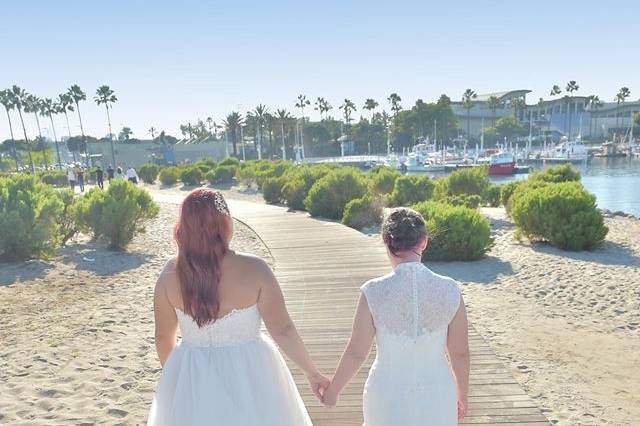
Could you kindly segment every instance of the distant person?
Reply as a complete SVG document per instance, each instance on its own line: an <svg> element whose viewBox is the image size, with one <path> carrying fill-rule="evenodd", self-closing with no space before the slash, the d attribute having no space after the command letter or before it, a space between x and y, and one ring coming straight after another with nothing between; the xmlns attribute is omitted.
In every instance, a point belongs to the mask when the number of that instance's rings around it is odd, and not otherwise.
<svg viewBox="0 0 640 426"><path fill-rule="evenodd" d="M133 166L131 166L127 169L126 174L126 176L129 181L137 185L139 179L136 171L134 167L133 169Z"/></svg>
<svg viewBox="0 0 640 426"><path fill-rule="evenodd" d="M112 165L109 165L107 169L106 168L107 174L107 176L109 183L114 179L114 176L115 170L114 170Z"/></svg>
<svg viewBox="0 0 640 426"><path fill-rule="evenodd" d="M99 188L104 189L103 176L104 173L100 166L97 166L96 173L96 178L97 184Z"/></svg>
<svg viewBox="0 0 640 426"><path fill-rule="evenodd" d="M124 176L122 168L118 166L116 170L115 177L115 179L124 179Z"/></svg>
<svg viewBox="0 0 640 426"><path fill-rule="evenodd" d="M76 181L76 176L75 172L73 168L69 167L67 176L68 180L68 182L72 191L76 190L75 189Z"/></svg>
<svg viewBox="0 0 640 426"><path fill-rule="evenodd" d="M81 192L84 192L85 187L84 186L84 171L82 167L79 167L77 171L76 170L77 181L80 188Z"/></svg>

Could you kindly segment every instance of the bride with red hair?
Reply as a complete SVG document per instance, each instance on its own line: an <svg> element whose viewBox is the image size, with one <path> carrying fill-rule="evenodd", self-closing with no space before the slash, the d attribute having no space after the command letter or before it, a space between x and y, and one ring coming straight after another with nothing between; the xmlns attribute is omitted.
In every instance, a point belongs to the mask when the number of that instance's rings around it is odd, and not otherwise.
<svg viewBox="0 0 640 426"><path fill-rule="evenodd" d="M191 192L182 203L179 219L175 226L174 237L178 247L178 255L167 263L156 284L154 298L156 349L163 368L149 416L148 425L242 425L287 426L312 425L308 414L284 360L273 341L259 331L263 320L270 335L284 353L303 370L315 395L319 398L329 382L315 367L288 313L278 282L267 264L259 258L230 250L229 245L233 235L233 220L222 194L214 190L201 188ZM177 341L178 328L182 339Z"/></svg>

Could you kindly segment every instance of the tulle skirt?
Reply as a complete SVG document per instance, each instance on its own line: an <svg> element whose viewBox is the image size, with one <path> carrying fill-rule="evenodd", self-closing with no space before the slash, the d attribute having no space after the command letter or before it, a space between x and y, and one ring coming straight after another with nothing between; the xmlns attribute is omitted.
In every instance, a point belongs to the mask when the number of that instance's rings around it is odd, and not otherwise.
<svg viewBox="0 0 640 426"><path fill-rule="evenodd" d="M213 347L194 347L182 342L175 348L165 365L159 381L147 424L157 426L173 425L210 426L218 425L265 426L299 426L312 425L305 407L283 358L274 343L264 335L255 340L227 346Z"/></svg>

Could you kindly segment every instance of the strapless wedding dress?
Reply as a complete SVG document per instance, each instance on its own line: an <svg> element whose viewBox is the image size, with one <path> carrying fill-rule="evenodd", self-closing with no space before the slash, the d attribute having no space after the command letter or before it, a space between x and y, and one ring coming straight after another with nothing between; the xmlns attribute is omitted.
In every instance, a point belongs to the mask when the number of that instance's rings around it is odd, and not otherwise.
<svg viewBox="0 0 640 426"><path fill-rule="evenodd" d="M362 289L373 317L376 333L377 357L371 368L364 388L363 411L366 426L391 426L395 425L412 426L457 426L457 394L454 378L446 354L446 343L449 324L458 310L460 299L460 292L456 282L452 279L437 275L420 263L412 262L399 264L391 274L367 282Z"/></svg>
<svg viewBox="0 0 640 426"><path fill-rule="evenodd" d="M244 309L237 310L200 329L192 318L180 310L176 310L182 338L165 364L155 394L147 424L156 426L167 425L211 426L215 425L270 426L291 426L312 425L305 407L283 358L274 343L259 330L262 320L258 309L256 305Z"/></svg>

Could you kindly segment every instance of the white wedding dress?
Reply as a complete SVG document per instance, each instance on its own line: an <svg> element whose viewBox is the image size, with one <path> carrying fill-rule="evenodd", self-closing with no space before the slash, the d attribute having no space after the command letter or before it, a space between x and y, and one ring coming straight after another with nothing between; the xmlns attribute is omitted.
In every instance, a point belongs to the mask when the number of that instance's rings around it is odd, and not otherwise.
<svg viewBox="0 0 640 426"><path fill-rule="evenodd" d="M299 426L312 425L305 407L283 358L274 343L260 332L261 318L258 308L254 306L237 310L200 329L193 319L180 310L176 310L182 338L165 364L158 384L147 425L214 426Z"/></svg>
<svg viewBox="0 0 640 426"><path fill-rule="evenodd" d="M457 425L457 395L454 377L445 352L448 326L458 310L460 299L460 291L457 284L453 279L437 275L419 262L399 264L391 274L364 283L362 289L373 317L376 333L377 356L365 385L363 405L365 426L419 425L442 426Z"/></svg>

